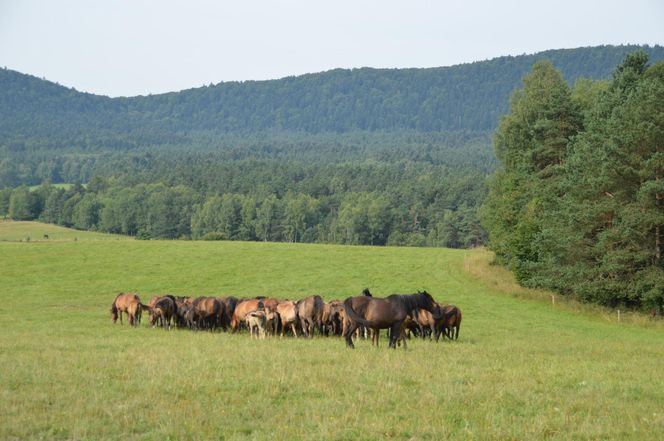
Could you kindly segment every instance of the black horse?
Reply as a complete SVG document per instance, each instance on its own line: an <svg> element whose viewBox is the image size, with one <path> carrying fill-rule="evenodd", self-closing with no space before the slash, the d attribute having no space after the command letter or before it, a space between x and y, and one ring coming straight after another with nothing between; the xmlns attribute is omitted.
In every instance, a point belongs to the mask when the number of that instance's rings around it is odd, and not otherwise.
<svg viewBox="0 0 664 441"><path fill-rule="evenodd" d="M352 336L359 325L375 330L390 328L390 347L395 348L400 335L402 326L407 316L412 315L419 309L424 309L432 313L435 320L441 317L440 310L429 293L419 291L414 294L393 294L384 299L364 296L353 297L347 298L344 302L345 313L350 323L346 328L344 336L348 347L353 348Z"/></svg>

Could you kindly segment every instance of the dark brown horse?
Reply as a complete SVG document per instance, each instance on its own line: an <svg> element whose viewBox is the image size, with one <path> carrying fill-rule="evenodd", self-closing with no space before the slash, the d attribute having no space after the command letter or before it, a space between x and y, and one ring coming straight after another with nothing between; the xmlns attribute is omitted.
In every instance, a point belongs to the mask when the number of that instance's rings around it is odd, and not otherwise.
<svg viewBox="0 0 664 441"><path fill-rule="evenodd" d="M218 299L221 303L224 309L222 319L220 326L226 331L230 327L233 316L238 300L236 297L228 296L230 297L219 297Z"/></svg>
<svg viewBox="0 0 664 441"><path fill-rule="evenodd" d="M149 311L150 313L150 325L153 326L159 321L162 328L166 328L171 329L171 320L175 321L177 309L176 303L173 296L165 296L157 299L153 304L152 300Z"/></svg>
<svg viewBox="0 0 664 441"><path fill-rule="evenodd" d="M460 309L453 305L441 306L442 317L436 321L436 341L438 341L441 334L445 337L451 340L454 339L458 339L462 316Z"/></svg>
<svg viewBox="0 0 664 441"><path fill-rule="evenodd" d="M430 294L425 291L412 294L394 294L383 299L363 296L347 298L344 302L345 312L350 325L345 328L344 338L348 347L353 348L352 336L356 328L361 325L374 330L385 329L390 329L390 348L395 348L402 330L402 326L408 315L414 315L414 311L422 309L432 312L434 319L440 318L440 311Z"/></svg>

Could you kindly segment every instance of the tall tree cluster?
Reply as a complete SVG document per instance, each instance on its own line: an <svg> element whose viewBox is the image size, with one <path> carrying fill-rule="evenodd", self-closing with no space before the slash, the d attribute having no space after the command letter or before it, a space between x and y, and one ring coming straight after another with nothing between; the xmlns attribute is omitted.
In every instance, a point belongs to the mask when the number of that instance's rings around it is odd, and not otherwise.
<svg viewBox="0 0 664 441"><path fill-rule="evenodd" d="M509 265L521 283L527 286L542 287L573 295L585 301L614 306L621 305L660 309L664 306L664 183L662 177L664 159L664 62L648 66L648 57L642 50L629 55L615 71L610 81L580 81L570 89L550 63L538 63L524 80L524 87L513 94L509 114L502 118L494 137L494 146L501 165L489 182L489 193L482 210L482 220L489 234L490 245L499 260Z"/></svg>

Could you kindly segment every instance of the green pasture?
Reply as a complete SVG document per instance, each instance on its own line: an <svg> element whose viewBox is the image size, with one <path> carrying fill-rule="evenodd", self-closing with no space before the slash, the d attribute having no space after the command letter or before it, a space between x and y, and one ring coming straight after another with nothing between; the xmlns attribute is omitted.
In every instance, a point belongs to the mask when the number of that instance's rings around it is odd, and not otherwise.
<svg viewBox="0 0 664 441"><path fill-rule="evenodd" d="M618 439L655 440L664 438L664 332L661 325L644 320L643 324L618 322L570 305L531 298L508 283L494 283L508 276L489 265L486 251L233 242L99 240L9 242L2 239L22 236L8 224L0 226L0 439L274 439L405 440L484 439ZM111 324L109 306L118 291L137 291L145 302L154 294L300 297L318 292L327 300L355 295L368 286L376 296L427 289L437 300L456 304L464 311L460 337L456 342L409 341L408 349L388 350L385 338L378 349L362 340L350 351L339 338L251 340L248 335L154 329Z"/></svg>
<svg viewBox="0 0 664 441"><path fill-rule="evenodd" d="M71 229L56 225L43 223L34 221L18 221L0 220L0 242L32 242L36 241L41 242L66 241L93 240L97 241L120 240L127 240L132 239L127 236L101 233Z"/></svg>

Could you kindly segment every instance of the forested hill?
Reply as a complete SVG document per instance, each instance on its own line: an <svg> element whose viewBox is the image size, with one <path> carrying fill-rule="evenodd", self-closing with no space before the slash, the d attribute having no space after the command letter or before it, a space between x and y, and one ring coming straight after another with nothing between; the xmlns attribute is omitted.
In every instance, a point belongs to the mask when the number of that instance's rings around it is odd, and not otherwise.
<svg viewBox="0 0 664 441"><path fill-rule="evenodd" d="M60 136L95 149L95 139L105 139L104 143L118 146L169 143L175 133L183 137L194 130L244 134L261 131L309 132L396 131L405 130L426 131L489 131L496 128L500 115L507 111L509 95L537 60L550 59L570 84L580 77L609 78L614 67L639 46L602 46L587 48L552 50L531 55L512 56L449 67L418 69L344 69L267 81L228 82L166 94L125 98L111 98L84 93L7 69L0 69L0 144L20 140L34 140L47 135L52 142ZM664 46L643 47L653 63L664 58Z"/></svg>

